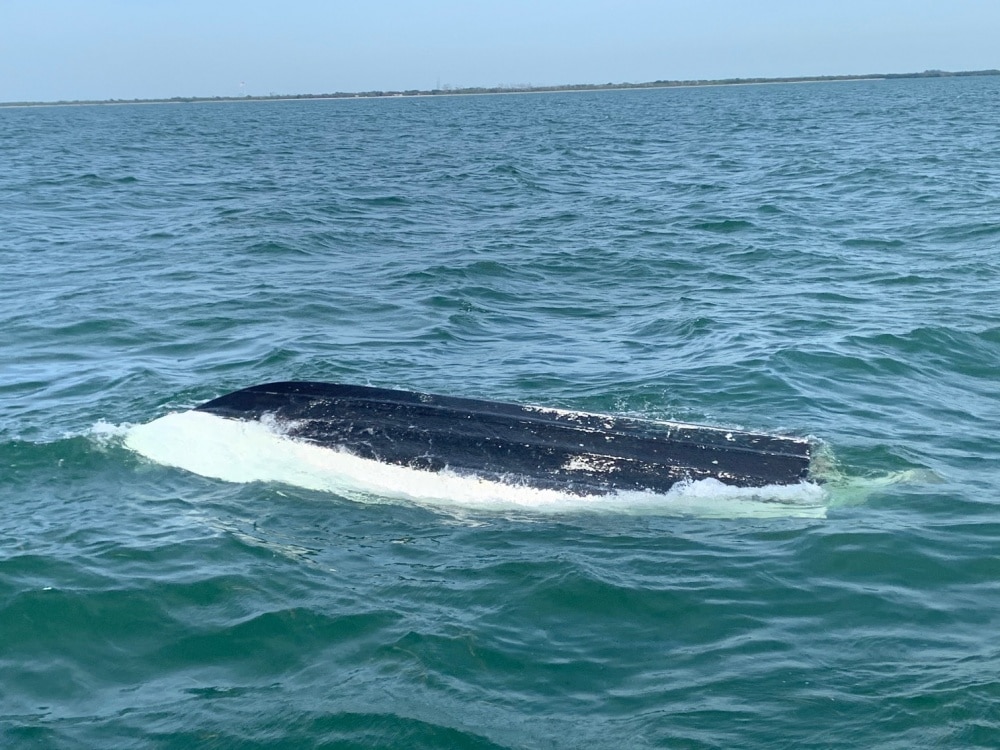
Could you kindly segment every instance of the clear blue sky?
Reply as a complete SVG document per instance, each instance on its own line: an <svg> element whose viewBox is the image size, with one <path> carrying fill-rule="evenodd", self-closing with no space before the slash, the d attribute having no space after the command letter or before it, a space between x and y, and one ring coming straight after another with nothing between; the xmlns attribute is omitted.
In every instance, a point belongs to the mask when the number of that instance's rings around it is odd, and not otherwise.
<svg viewBox="0 0 1000 750"><path fill-rule="evenodd" d="M738 77L767 77L1000 68L1000 0L415 0L0 0L0 101L130 98L413 89L453 86L540 85Z"/></svg>

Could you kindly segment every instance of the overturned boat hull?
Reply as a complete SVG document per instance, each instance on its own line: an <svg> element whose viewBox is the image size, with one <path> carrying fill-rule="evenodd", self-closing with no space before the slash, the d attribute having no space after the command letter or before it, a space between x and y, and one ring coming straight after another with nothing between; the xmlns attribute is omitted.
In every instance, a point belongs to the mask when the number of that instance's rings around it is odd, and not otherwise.
<svg viewBox="0 0 1000 750"><path fill-rule="evenodd" d="M809 479L811 446L808 440L702 426L577 412L508 403L361 386L302 381L262 384L231 393L198 406L195 410L238 420L272 420L290 437L376 461L428 471L449 471L490 480L581 494L604 494L621 491L666 492L677 483L712 478L730 486L749 487L795 484Z"/></svg>

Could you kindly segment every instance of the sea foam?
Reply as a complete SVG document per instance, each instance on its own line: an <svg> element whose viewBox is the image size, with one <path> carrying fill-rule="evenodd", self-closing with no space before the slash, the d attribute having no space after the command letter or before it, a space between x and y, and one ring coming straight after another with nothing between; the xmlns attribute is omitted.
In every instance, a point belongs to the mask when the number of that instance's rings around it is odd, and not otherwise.
<svg viewBox="0 0 1000 750"><path fill-rule="evenodd" d="M148 423L127 428L124 439L124 446L159 464L175 467L203 476L236 483L273 482L341 495L357 501L393 500L454 509L556 513L588 511L651 514L674 514L713 517L826 517L827 493L818 485L806 482L794 485L757 488L735 488L712 479L679 484L666 493L636 492L584 495L479 478L450 471L434 472L387 464L286 437L277 423L234 420L196 411L169 414Z"/></svg>

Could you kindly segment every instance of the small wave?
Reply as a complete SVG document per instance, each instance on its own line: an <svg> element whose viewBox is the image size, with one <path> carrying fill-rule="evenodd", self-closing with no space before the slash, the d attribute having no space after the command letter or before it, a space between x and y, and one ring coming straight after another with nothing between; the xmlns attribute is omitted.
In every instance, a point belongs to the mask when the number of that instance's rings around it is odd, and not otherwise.
<svg viewBox="0 0 1000 750"><path fill-rule="evenodd" d="M851 248L893 249L902 247L906 244L900 239L889 239L874 237L859 237L844 240L842 245Z"/></svg>
<svg viewBox="0 0 1000 750"><path fill-rule="evenodd" d="M732 518L743 517L826 517L826 493L820 486L807 482L790 486L751 488L731 487L711 479L677 485L667 493L635 492L581 496L565 492L483 479L449 472L430 472L382 463L285 437L274 424L226 419L202 412L190 411L167 415L146 424L124 428L124 446L155 462L208 477L234 483L275 482L335 494L362 502L402 501L431 506L444 510L513 511L548 514L557 513L599 512Z"/></svg>
<svg viewBox="0 0 1000 750"><path fill-rule="evenodd" d="M103 448L120 443L128 436L133 426L132 424L126 423L118 425L102 420L91 427L85 436L90 438L97 446ZM67 439L76 435L66 435Z"/></svg>
<svg viewBox="0 0 1000 750"><path fill-rule="evenodd" d="M288 243L277 241L263 241L253 244L247 248L247 253L254 255L272 256L297 255L307 255L311 254L302 248Z"/></svg>
<svg viewBox="0 0 1000 750"><path fill-rule="evenodd" d="M755 228L755 226L751 221L732 219L727 219L723 220L695 222L691 228L707 231L721 233L733 233Z"/></svg>
<svg viewBox="0 0 1000 750"><path fill-rule="evenodd" d="M371 207L391 207L406 206L412 203L411 199L405 196L399 195L383 195L379 196L362 197L354 200L355 204L365 205Z"/></svg>

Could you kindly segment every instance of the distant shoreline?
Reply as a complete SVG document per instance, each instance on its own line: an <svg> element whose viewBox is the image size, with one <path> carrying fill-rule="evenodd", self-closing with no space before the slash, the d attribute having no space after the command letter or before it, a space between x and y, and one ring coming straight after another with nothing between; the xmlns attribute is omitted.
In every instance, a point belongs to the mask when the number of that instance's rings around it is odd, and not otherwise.
<svg viewBox="0 0 1000 750"><path fill-rule="evenodd" d="M352 92L339 92L315 94L220 96L206 96L135 99L0 102L0 107L28 107L141 104L316 100L402 97L423 97L504 94L543 93L664 88L678 88L795 83L809 83L928 78L985 76L1000 76L1000 69L952 72L937 70L929 70L919 73L888 73L853 75L781 77L777 78L737 78L706 80L662 80L640 83L575 84L548 86L446 87L428 90L403 90Z"/></svg>

